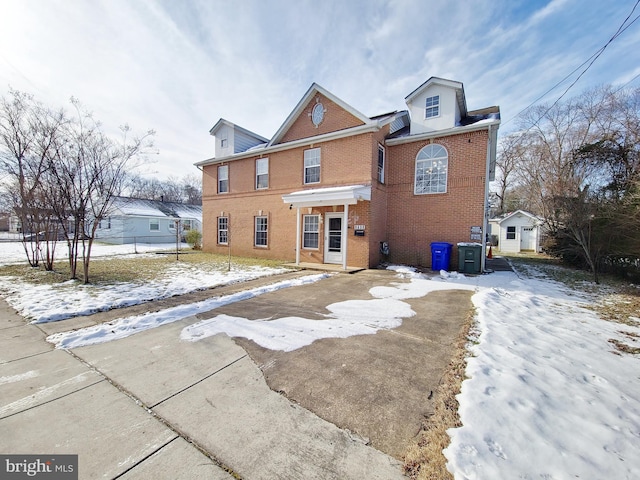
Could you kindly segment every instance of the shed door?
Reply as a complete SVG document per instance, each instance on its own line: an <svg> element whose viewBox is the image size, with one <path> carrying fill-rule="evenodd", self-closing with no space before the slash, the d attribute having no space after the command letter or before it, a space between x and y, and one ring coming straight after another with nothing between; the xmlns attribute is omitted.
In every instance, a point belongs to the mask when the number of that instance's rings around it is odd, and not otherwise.
<svg viewBox="0 0 640 480"><path fill-rule="evenodd" d="M522 227L521 232L520 250L535 250L535 236L534 227Z"/></svg>

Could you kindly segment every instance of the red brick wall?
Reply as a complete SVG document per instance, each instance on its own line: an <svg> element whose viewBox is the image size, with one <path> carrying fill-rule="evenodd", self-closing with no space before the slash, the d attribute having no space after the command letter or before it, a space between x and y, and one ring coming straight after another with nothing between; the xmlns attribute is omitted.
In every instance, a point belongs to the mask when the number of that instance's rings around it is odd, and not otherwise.
<svg viewBox="0 0 640 480"><path fill-rule="evenodd" d="M217 218L222 211L229 217L232 254L264 258L274 258L289 261L295 261L296 229L296 211L283 203L282 196L307 188L318 188L340 185L371 184L372 158L372 142L375 143L375 161L377 161L377 142L371 132L351 137L315 144L269 154L269 189L255 191L255 164L256 156L229 162L229 194L217 194L217 164L203 167L203 247L205 251L226 253L228 246L217 246ZM353 266L369 267L369 202L361 202L350 207L349 222L358 217L357 224L367 224L367 236L354 238L352 227L348 231L348 265ZM304 150L312 147L321 147L321 183L303 185ZM261 212L269 218L268 248L254 247L254 218ZM322 262L323 254L322 231L321 244L317 251L301 251L301 261ZM327 209L314 208L313 212L324 215ZM342 211L342 206L338 206L336 211ZM305 207L301 213L308 213Z"/></svg>
<svg viewBox="0 0 640 480"><path fill-rule="evenodd" d="M304 108L299 116L293 123L283 137L278 143L284 143L295 140L306 138L340 130L356 126L363 125L363 122L323 95L317 93ZM323 104L325 111L323 122L316 128L311 119L310 115L312 108L317 104L316 99Z"/></svg>
<svg viewBox="0 0 640 480"><path fill-rule="evenodd" d="M457 242L470 242L470 230L472 226L482 226L484 218L484 183L486 172L487 131L479 131L426 141L388 147L389 166L388 171L388 228L390 248L390 258L392 262L426 266L431 266L430 242L448 242L454 245L451 257L451 266L457 270ZM448 152L448 179L447 192L443 194L414 195L415 158L421 148L430 143L436 143L444 146Z"/></svg>
<svg viewBox="0 0 640 480"><path fill-rule="evenodd" d="M454 243L450 267L457 269L457 243L470 241L470 227L482 226L484 218L484 191L487 131L472 132L437 139L386 147L386 182L377 182L377 165L378 145L389 131L385 128L378 132L324 142L269 154L269 189L255 191L255 160L258 156L229 162L229 194L216 194L217 164L203 168L203 242L205 251L227 253L227 246L217 246L217 218L223 210L230 218L231 254L295 261L296 212L283 203L282 195L309 188L357 184L372 184L372 202L361 202L349 208L348 261L349 266L374 267L384 260L379 251L380 242L388 240L390 248L389 262L431 266L430 242L438 241ZM415 158L420 149L430 143L438 143L446 148L449 156L447 193L442 194L414 195ZM321 147L321 183L303 185L303 151L311 147ZM268 248L254 247L254 218L261 212L269 218ZM301 252L301 261L322 263L324 222L321 229L319 250ZM364 237L355 237L353 227L358 223L366 226ZM333 208L314 208L311 212L323 215Z"/></svg>

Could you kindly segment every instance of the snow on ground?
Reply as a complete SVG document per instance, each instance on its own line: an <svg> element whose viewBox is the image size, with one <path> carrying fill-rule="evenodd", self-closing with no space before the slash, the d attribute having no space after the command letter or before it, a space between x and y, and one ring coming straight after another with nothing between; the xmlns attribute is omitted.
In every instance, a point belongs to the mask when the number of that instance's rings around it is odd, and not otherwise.
<svg viewBox="0 0 640 480"><path fill-rule="evenodd" d="M434 290L469 289L475 291L472 300L476 308L479 334L471 345L465 380L459 398L462 427L449 430L451 443L444 452L456 479L597 479L602 478L631 479L640 478L640 458L637 454L640 439L640 360L637 356L614 353L610 338L632 343L640 328L603 321L587 306L596 301L596 293L579 292L545 278L544 274L528 275L506 272L471 277L444 271L432 279L406 267L393 267L401 281L391 285L371 288L371 300L346 301L330 305L326 321L295 318L254 321L222 315L185 327L180 337L190 341L223 332L231 336L247 337L268 348L290 350L307 345L316 339L374 333L380 328L395 328L414 313L404 300L421 297ZM111 340L275 289L297 285L296 280L169 309L152 314L125 318L100 326L52 336L48 339L64 349ZM52 293L37 312L43 322L49 301L56 311L56 297ZM87 310L91 300L86 296L75 300L75 311ZM139 295L130 287L122 286L120 294ZM322 276L303 277L299 282L318 281ZM17 293L7 299L14 302L21 296ZM148 296L160 295L159 289Z"/></svg>
<svg viewBox="0 0 640 480"><path fill-rule="evenodd" d="M113 245L98 243L94 243L92 247L91 257L94 258L98 257L111 256L133 255L161 251L175 251L176 243L162 244L133 244ZM19 241L2 241L0 244L0 265L17 264L27 262L23 243ZM66 242L62 241L56 243L56 260L68 259L68 251ZM183 249L189 246L183 242L180 248Z"/></svg>
<svg viewBox="0 0 640 480"><path fill-rule="evenodd" d="M162 278L151 281L136 283L118 283L108 286L84 285L71 281L55 284L34 285L12 277L0 277L0 292L7 302L22 315L36 323L44 323L142 303L153 300L165 298L215 286L240 282L284 272L288 269L256 266L233 266L230 272L193 266L189 264L177 262L163 273ZM133 245L100 245L94 245L96 257L135 255L138 259L142 254L133 254ZM152 252L171 249L171 245L146 244L137 244L137 252ZM0 243L3 260L11 257L11 252L16 250L13 243ZM25 262L23 251L21 262Z"/></svg>
<svg viewBox="0 0 640 480"><path fill-rule="evenodd" d="M637 453L640 442L640 359L628 354L616 355L608 339L626 340L620 332L640 333L640 328L607 322L588 309L589 296L546 279L520 278L514 274L497 273L486 277L497 281L494 286L479 289L472 299L477 310L480 333L477 343L471 347L473 357L469 359L459 401L462 427L450 430L451 444L444 452L456 479L598 479L602 478L635 479L640 478L640 458Z"/></svg>
<svg viewBox="0 0 640 480"><path fill-rule="evenodd" d="M313 283L328 277L328 274L314 274L291 280L282 281L228 295L212 298L198 302L191 303L139 315L122 318L101 324L72 331L51 335L46 339L58 348L70 349L94 344L103 343L122 338L153 328L170 323L204 312L210 311L228 304L247 299L285 288Z"/></svg>

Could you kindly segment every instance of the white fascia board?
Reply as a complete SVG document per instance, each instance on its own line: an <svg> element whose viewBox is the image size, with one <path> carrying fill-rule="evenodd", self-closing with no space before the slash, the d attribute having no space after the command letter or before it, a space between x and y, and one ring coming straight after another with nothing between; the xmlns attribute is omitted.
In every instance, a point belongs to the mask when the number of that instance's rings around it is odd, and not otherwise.
<svg viewBox="0 0 640 480"><path fill-rule="evenodd" d="M210 135L214 135L217 130L223 125L226 125L232 127L235 125L224 118L220 118L213 127L209 130Z"/></svg>
<svg viewBox="0 0 640 480"><path fill-rule="evenodd" d="M371 197L371 186L361 185L354 185L352 186L333 187L323 188L311 189L294 192L290 194L282 196L283 202L297 208L319 206L342 205L348 204L353 205L361 200L366 201L370 201Z"/></svg>
<svg viewBox="0 0 640 480"><path fill-rule="evenodd" d="M488 130L490 126L499 126L501 121L497 120L496 121L486 122L467 126L457 127L414 135L390 139L385 140L385 144L391 146L423 140L460 134L487 129Z"/></svg>
<svg viewBox="0 0 640 480"><path fill-rule="evenodd" d="M247 129L233 123L223 118L220 118L213 127L209 131L210 135L214 136L217 131L222 125L226 125L235 130L239 131L264 143L269 142L269 139L263 137Z"/></svg>
<svg viewBox="0 0 640 480"><path fill-rule="evenodd" d="M438 77L431 77L418 87L405 98L405 102L409 103L414 97L418 95L432 84L436 84L451 88L458 90L459 89L463 91L463 84L460 82L446 79Z"/></svg>
<svg viewBox="0 0 640 480"><path fill-rule="evenodd" d="M328 133L312 137L308 137L286 143L269 146L268 145L262 149L258 149L242 152L224 157L207 159L193 165L199 167L262 155L263 156L271 153L295 148L306 145L316 144L338 139L376 131L379 130L379 124L376 122L343 130Z"/></svg>
<svg viewBox="0 0 640 480"><path fill-rule="evenodd" d="M534 221L538 224L541 223L541 219L538 217L530 213L523 210L517 210L513 212L512 212L498 221L499 225L500 224L509 219L510 219L518 214L521 214L527 217L528 217Z"/></svg>

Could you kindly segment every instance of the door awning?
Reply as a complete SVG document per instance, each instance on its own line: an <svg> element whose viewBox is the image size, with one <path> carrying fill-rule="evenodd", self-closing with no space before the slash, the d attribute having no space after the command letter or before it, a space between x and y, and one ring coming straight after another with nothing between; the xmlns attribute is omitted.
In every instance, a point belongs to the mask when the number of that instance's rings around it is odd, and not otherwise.
<svg viewBox="0 0 640 480"><path fill-rule="evenodd" d="M293 192L287 195L282 196L284 203L296 208L319 206L342 205L351 205L355 204L360 200L371 201L371 186L367 185L351 185L349 186L330 187L324 188L310 189Z"/></svg>

